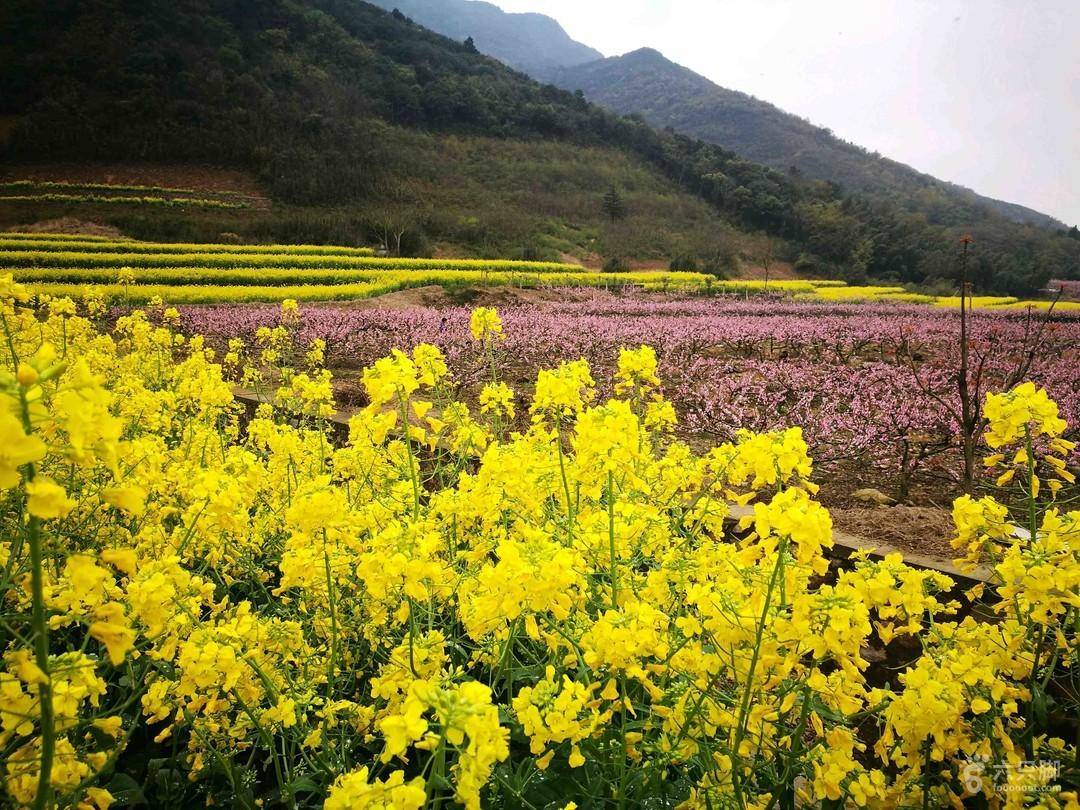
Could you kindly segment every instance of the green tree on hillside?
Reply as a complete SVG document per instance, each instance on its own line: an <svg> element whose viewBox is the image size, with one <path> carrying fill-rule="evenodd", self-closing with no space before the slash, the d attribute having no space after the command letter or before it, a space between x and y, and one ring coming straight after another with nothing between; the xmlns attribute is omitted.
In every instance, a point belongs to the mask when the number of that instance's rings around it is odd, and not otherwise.
<svg viewBox="0 0 1080 810"><path fill-rule="evenodd" d="M613 223L626 217L626 207L622 197L614 186L611 186L603 197L602 206L604 212L610 219Z"/></svg>
<svg viewBox="0 0 1080 810"><path fill-rule="evenodd" d="M759 233L753 242L751 249L751 258L764 272L764 289L767 293L770 280L770 274L776 259L773 240L765 233Z"/></svg>

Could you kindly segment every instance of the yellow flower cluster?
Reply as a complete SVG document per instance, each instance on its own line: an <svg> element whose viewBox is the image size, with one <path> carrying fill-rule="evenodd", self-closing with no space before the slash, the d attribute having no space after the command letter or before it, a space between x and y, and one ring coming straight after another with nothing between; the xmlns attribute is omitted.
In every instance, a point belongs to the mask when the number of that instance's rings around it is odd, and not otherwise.
<svg viewBox="0 0 1080 810"><path fill-rule="evenodd" d="M473 310L470 319L470 331L474 339L478 341L483 341L494 338L502 338L502 322L495 308L480 307Z"/></svg>
<svg viewBox="0 0 1080 810"><path fill-rule="evenodd" d="M11 352L0 371L0 480L5 506L0 544L5 620L0 625L0 775L10 804L107 809L114 773L139 779L149 758L189 778L146 777L142 789L149 804L353 808L576 806L764 807L805 803L876 807L961 805L973 796L964 763L991 760L1010 766L1008 788L982 780L986 802L1076 807L1075 793L1029 765L1039 754L1073 762L1075 747L1048 734L1063 721L1046 707L1064 699L1077 665L1080 517L1024 487L1024 509L970 497L957 502L958 546L992 559L997 622L962 615L949 577L908 567L897 555L831 567L832 519L813 496L812 465L799 429L751 434L699 455L672 434L651 348L622 351L612 399L596 403L596 383L585 360L538 372L529 425L510 433L514 392L494 379L482 391L478 415L451 398L450 371L436 346L394 352L361 372L368 404L350 418L347 438L328 430L333 379L319 364L322 347L294 347L300 308L284 305L281 323L218 357L199 337L178 334L164 308L124 316L108 331L62 302L34 312L11 278L0 278L0 314ZM261 393L247 412L236 403L227 371ZM485 352L502 326L493 311L475 318ZM732 502L754 506L742 530L727 520ZM883 679L871 662L900 648L903 656ZM1038 516L1025 533L1014 531L1015 514Z"/></svg>
<svg viewBox="0 0 1080 810"><path fill-rule="evenodd" d="M987 395L983 411L987 423L986 440L988 447L1000 451L984 458L987 468L1006 467L996 480L997 487L1007 485L1020 473L1023 486L1028 487L1033 497L1038 497L1044 479L1055 496L1066 483L1073 484L1076 480L1075 474L1067 468L1066 459L1077 445L1061 437L1068 425L1058 414L1058 407L1042 389L1037 389L1032 383L1023 383L1008 392ZM1010 449L1010 444L1016 447L1010 458L1003 450Z"/></svg>
<svg viewBox="0 0 1080 810"><path fill-rule="evenodd" d="M552 370L544 369L539 372L531 409L535 419L550 417L557 421L564 418L569 418L582 411L595 398L595 383L587 362L583 360L562 362L557 368Z"/></svg>
<svg viewBox="0 0 1080 810"><path fill-rule="evenodd" d="M1064 431L1066 424L1059 416L1057 406L1047 395L1045 390L1036 388L1033 383L1027 382L1017 386L1010 391L998 394L989 393L985 399L984 415L989 424L986 434L987 444L994 449L1017 442L1027 432L1055 437Z"/></svg>
<svg viewBox="0 0 1080 810"><path fill-rule="evenodd" d="M426 798L423 779L417 776L406 783L403 770L395 770L384 780L369 781L369 766L362 766L357 770L340 776L330 790L324 805L325 810L353 810L357 808L371 808L379 810L418 810L424 805Z"/></svg>
<svg viewBox="0 0 1080 810"><path fill-rule="evenodd" d="M525 732L530 738L530 752L535 755L544 754L537 761L538 768L544 769L548 767L555 753L554 747L544 752L550 746L568 742L572 743L567 762L571 768L578 768L586 762L577 743L592 736L606 721L609 715L598 713L593 695L595 687L587 687L564 674L560 683L556 681L554 667L550 665L545 669L545 677L534 686L523 687L512 701L514 711Z"/></svg>

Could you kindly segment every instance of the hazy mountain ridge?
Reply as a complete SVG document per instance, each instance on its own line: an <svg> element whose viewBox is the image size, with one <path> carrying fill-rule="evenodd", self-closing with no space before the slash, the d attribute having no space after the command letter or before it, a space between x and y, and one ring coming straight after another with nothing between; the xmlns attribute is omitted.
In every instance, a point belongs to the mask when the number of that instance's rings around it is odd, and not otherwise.
<svg viewBox="0 0 1080 810"><path fill-rule="evenodd" d="M447 37L461 41L471 37L479 51L496 58L508 65L539 78L548 76L557 68L602 59L602 53L571 38L554 18L538 13L508 13L482 0L371 0L375 4L387 10L397 10L414 21Z"/></svg>
<svg viewBox="0 0 1080 810"><path fill-rule="evenodd" d="M986 197L968 188L945 181L836 137L831 131L745 93L726 88L670 60L653 48L642 48L626 54L562 68L549 75L550 81L567 90L582 90L588 99L621 114L638 114L654 126L667 127L720 145L748 158L784 171L794 167L806 177L840 184L852 190L887 197L908 210L925 213L931 222L954 226L979 217L983 208L1020 223L1064 230L1065 224L1050 216L1021 205Z"/></svg>

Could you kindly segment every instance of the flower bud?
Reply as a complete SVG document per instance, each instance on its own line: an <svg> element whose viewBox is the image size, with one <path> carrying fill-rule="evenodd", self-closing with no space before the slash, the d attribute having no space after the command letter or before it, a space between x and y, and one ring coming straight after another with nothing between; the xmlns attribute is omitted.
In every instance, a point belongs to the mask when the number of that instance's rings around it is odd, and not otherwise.
<svg viewBox="0 0 1080 810"><path fill-rule="evenodd" d="M17 380L22 387L30 387L38 381L39 375L36 369L25 363L20 363L16 375Z"/></svg>

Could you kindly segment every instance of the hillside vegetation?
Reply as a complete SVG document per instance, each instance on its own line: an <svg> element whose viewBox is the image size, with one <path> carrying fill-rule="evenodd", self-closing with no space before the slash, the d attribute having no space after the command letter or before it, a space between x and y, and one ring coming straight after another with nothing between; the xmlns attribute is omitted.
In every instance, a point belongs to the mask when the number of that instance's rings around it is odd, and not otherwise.
<svg viewBox="0 0 1080 810"><path fill-rule="evenodd" d="M371 5L351 0L261 0L255 4L212 0L116 5L105 0L51 3L17 0L3 11L0 32L18 45L0 55L0 115L16 117L2 155L9 161L142 161L215 163L255 173L274 200L275 212L128 212L134 235L214 241L222 230L280 240L356 242L377 230L398 232L404 218L415 237L401 252L422 253L442 239L483 255L555 258L543 252L566 248L581 257L591 250L673 258L684 250L716 255L732 229L771 234L803 273L923 283L955 272L954 233L892 204L850 196L831 185L803 180L740 158L717 146L616 116L573 94L537 83L470 48ZM974 276L986 290L1029 293L1051 276L1075 276L1080 244L1033 229L977 235ZM627 219L611 217L605 229L599 201L611 185L626 198ZM39 214L64 201L44 201ZM26 223L25 201L14 216Z"/></svg>
<svg viewBox="0 0 1080 810"><path fill-rule="evenodd" d="M274 240L323 243L380 244L387 239L407 255L441 254L554 260L565 254L594 265L613 257L636 263L664 263L670 256L697 255L703 268L732 272L739 253L752 252L755 242L729 223L713 205L684 189L657 168L620 149L558 142L425 133L401 127L391 128L399 156L408 155L409 169L396 180L394 188L375 198L315 207L295 204L232 209L128 203L124 205L28 193L18 202L0 197L0 220L16 227L66 216L107 221L135 238L212 242L229 233L248 241ZM601 210L602 191L617 186L625 203L626 217L613 222ZM53 187L39 182L32 190L44 192Z"/></svg>
<svg viewBox="0 0 1080 810"><path fill-rule="evenodd" d="M964 226L980 220L990 211L1017 223L1064 230L1065 224L1046 214L1018 204L986 197L962 186L938 179L834 136L831 131L745 93L725 88L647 48L606 59L592 48L571 39L556 21L543 15L507 13L481 0L377 0L377 5L403 13L430 29L458 40L472 39L479 50L542 81L550 81L571 91L582 90L588 99L621 114L639 114L657 127L668 127L728 148L745 158L788 172L792 167L807 177L842 184L851 190L892 198L908 210L925 213L931 222Z"/></svg>
<svg viewBox="0 0 1080 810"><path fill-rule="evenodd" d="M580 89L591 100L621 114L638 114L657 127L666 127L731 149L741 156L786 171L793 169L809 178L837 183L856 191L892 200L906 210L923 213L935 224L967 226L996 214L1014 222L1064 230L1065 225L1052 217L1023 206L984 197L958 185L945 182L834 136L832 132L747 94L723 87L668 59L654 49L643 48L624 55L562 68L551 76L555 83L571 91Z"/></svg>

